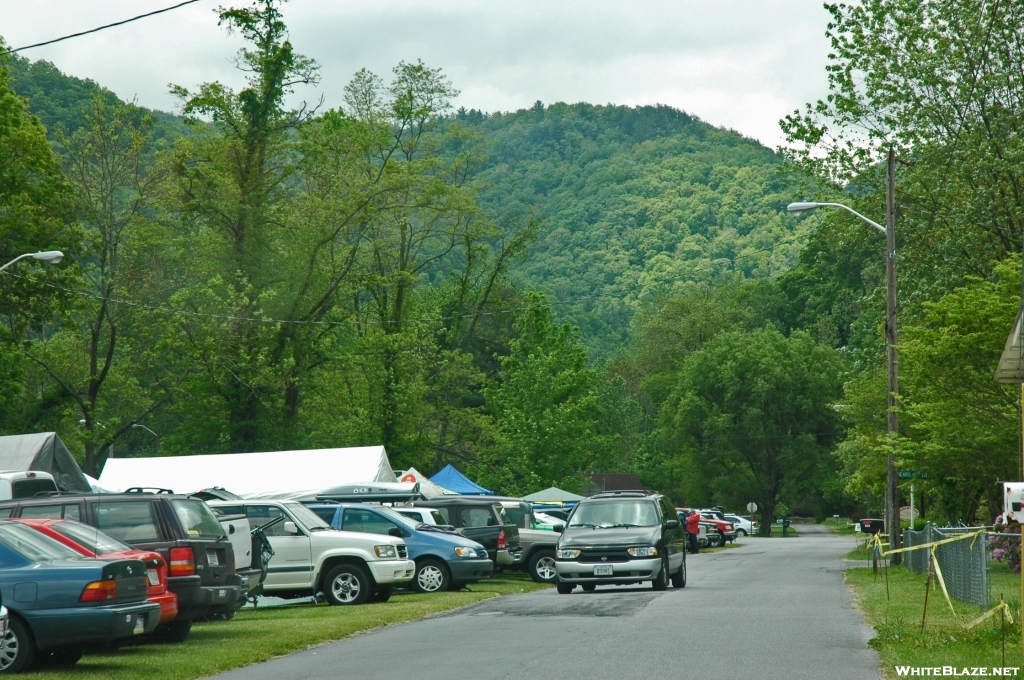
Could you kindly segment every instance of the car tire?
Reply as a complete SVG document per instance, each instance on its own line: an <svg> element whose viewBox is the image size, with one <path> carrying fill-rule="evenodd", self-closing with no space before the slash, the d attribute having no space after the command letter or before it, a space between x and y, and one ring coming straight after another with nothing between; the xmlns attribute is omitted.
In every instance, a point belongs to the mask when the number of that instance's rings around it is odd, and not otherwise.
<svg viewBox="0 0 1024 680"><path fill-rule="evenodd" d="M192 625L192 619L179 620L175 619L168 623L158 626L154 634L155 637L161 641L173 643L183 643L189 636Z"/></svg>
<svg viewBox="0 0 1024 680"><path fill-rule="evenodd" d="M687 569L686 565L686 561L684 558L682 565L675 575L673 575L671 581L674 588L684 588L686 584Z"/></svg>
<svg viewBox="0 0 1024 680"><path fill-rule="evenodd" d="M331 605L338 606L357 605L365 603L371 597L373 585L365 571L361 567L351 564L342 564L330 571L323 583L323 591L326 601Z"/></svg>
<svg viewBox="0 0 1024 680"><path fill-rule="evenodd" d="M737 537L745 537L748 535L746 530L742 529L738 529L737 532Z"/></svg>
<svg viewBox="0 0 1024 680"><path fill-rule="evenodd" d="M596 589L597 585L595 584L583 584L582 588L584 592L594 592Z"/></svg>
<svg viewBox="0 0 1024 680"><path fill-rule="evenodd" d="M575 586L570 583L565 583L556 577L556 589L559 594L570 594L573 590Z"/></svg>
<svg viewBox="0 0 1024 680"><path fill-rule="evenodd" d="M421 593L443 592L449 589L451 585L451 579L447 566L437 559L425 559L417 564L412 584L415 590Z"/></svg>
<svg viewBox="0 0 1024 680"><path fill-rule="evenodd" d="M659 571L659 573L656 578L652 582L652 589L655 591L664 591L668 588L667 563L663 562L663 564Z"/></svg>
<svg viewBox="0 0 1024 680"><path fill-rule="evenodd" d="M709 540L709 547L714 548L721 547L725 545L725 540L723 535L720 532L716 534L714 541Z"/></svg>
<svg viewBox="0 0 1024 680"><path fill-rule="evenodd" d="M531 556L528 567L529 574L534 581L540 583L552 583L556 580L555 561L555 550L547 549L537 551Z"/></svg>
<svg viewBox="0 0 1024 680"><path fill-rule="evenodd" d="M16 673L26 670L32 663L36 653L34 640L28 626L19 619L12 616L9 619L8 629L0 642L0 673Z"/></svg>

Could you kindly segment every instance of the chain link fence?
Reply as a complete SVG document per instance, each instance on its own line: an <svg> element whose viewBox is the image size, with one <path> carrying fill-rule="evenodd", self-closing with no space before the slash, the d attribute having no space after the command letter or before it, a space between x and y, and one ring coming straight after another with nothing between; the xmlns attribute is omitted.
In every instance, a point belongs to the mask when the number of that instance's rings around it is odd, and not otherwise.
<svg viewBox="0 0 1024 680"><path fill-rule="evenodd" d="M989 599L987 578L988 566L988 534L983 533L975 538L957 541L936 547L935 552L937 561L950 596L964 602L977 605L987 609ZM985 527L937 527L929 523L922 531L903 530L903 546L908 547L934 542L987 528ZM906 567L918 573L926 573L932 554L928 548L904 553L903 557Z"/></svg>

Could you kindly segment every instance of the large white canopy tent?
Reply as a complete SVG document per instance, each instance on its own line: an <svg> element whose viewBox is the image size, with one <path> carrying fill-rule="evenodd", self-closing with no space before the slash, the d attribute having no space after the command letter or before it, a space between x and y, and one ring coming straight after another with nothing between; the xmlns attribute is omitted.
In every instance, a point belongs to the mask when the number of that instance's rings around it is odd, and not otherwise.
<svg viewBox="0 0 1024 680"><path fill-rule="evenodd" d="M550 487L546 489L523 497L527 502L546 503L554 503L577 502L585 497L554 487Z"/></svg>
<svg viewBox="0 0 1024 680"><path fill-rule="evenodd" d="M52 474L59 488L66 491L90 492L90 485L75 459L56 433L52 432L5 436L0 437L0 471L42 471Z"/></svg>
<svg viewBox="0 0 1024 680"><path fill-rule="evenodd" d="M426 476L420 473L416 468L412 467L405 471L396 471L396 474L401 482L420 483L420 493L428 499L439 498L445 496L458 496L458 493L445 488L433 482Z"/></svg>
<svg viewBox="0 0 1024 680"><path fill-rule="evenodd" d="M264 494L321 489L353 483L397 481L383 446L227 454L108 459L98 481L106 488L122 490L132 487L153 487L169 489L179 493L188 493L216 486L240 495Z"/></svg>

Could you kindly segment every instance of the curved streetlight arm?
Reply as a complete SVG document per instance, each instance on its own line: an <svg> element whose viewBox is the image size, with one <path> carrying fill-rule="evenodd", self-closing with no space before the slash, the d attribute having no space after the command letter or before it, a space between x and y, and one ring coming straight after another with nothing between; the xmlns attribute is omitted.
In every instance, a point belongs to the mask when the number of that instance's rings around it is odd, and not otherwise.
<svg viewBox="0 0 1024 680"><path fill-rule="evenodd" d="M63 253L60 251L44 251L33 253L26 253L17 257L0 267L1 271L23 259L31 258L55 264L60 262L63 258Z"/></svg>
<svg viewBox="0 0 1024 680"><path fill-rule="evenodd" d="M136 423L131 426L133 428L141 429L145 430L154 436L160 438L158 434L146 426L141 424Z"/></svg>
<svg viewBox="0 0 1024 680"><path fill-rule="evenodd" d="M842 209L854 215L875 228L884 234L886 233L886 228L849 207L839 203L800 202L788 204L787 211L795 213L813 210L820 207L833 207Z"/></svg>

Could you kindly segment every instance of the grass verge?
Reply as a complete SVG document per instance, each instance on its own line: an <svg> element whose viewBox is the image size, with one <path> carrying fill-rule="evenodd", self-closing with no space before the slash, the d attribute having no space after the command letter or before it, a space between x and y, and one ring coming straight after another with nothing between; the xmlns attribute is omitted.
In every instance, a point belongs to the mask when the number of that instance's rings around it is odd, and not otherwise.
<svg viewBox="0 0 1024 680"><path fill-rule="evenodd" d="M825 518L822 525L828 528L834 533L841 536L852 536L858 534L854 529L854 524L850 518Z"/></svg>
<svg viewBox="0 0 1024 680"><path fill-rule="evenodd" d="M526 592L548 587L534 582L524 574L504 574L460 591L432 594L396 593L389 602L350 607L304 604L262 609L243 609L230 621L195 624L188 640L180 645L158 644L125 647L113 653L89 653L73 668L57 671L42 671L31 675L32 679L119 680L189 680L256 663L381 626L411 621L497 596Z"/></svg>
<svg viewBox="0 0 1024 680"><path fill-rule="evenodd" d="M706 547L700 548L699 554L702 553L712 553L730 549L742 548L744 544L733 542L729 542L725 546L717 547Z"/></svg>
<svg viewBox="0 0 1024 680"><path fill-rule="evenodd" d="M940 589L930 592L924 632L921 628L926 578L901 567L890 567L889 572L890 600L886 596L886 581L881 570L876 581L870 568L856 568L845 571L846 582L855 591L859 605L876 632L876 637L870 641L880 654L882 671L889 678L897 678L896 666L926 667L951 666L961 669L967 667L1001 667L1002 662L1000 621L998 615L968 631L963 625L984 613L980 608L953 600L956 617L950 610ZM1006 627L1006 666L1021 666L1024 662L1020 644L1019 598L1010 599L1020 588L1019 575L1008 573L994 576L993 600L998 600L1001 588L1014 610L1014 625Z"/></svg>

